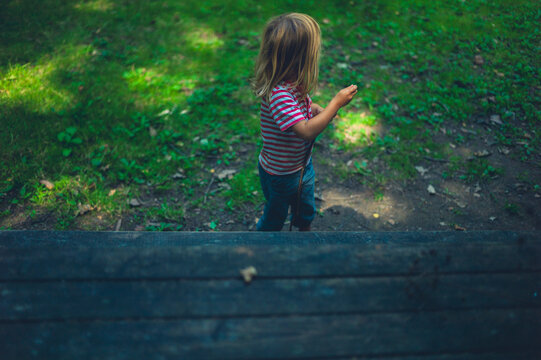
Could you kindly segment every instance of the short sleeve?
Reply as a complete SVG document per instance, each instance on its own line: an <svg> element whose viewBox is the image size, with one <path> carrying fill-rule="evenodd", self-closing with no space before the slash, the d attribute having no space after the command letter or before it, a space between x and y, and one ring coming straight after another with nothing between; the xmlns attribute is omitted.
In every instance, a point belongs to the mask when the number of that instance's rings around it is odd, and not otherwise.
<svg viewBox="0 0 541 360"><path fill-rule="evenodd" d="M292 126L303 120L307 120L303 114L298 103L295 99L292 94L285 90L278 90L272 93L269 106L271 114L274 120L279 127L281 131L285 131Z"/></svg>

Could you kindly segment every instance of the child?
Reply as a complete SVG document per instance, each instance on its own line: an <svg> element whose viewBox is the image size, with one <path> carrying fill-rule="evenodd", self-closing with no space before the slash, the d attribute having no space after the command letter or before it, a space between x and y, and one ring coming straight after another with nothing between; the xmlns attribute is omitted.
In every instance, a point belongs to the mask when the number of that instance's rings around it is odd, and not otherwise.
<svg viewBox="0 0 541 360"><path fill-rule="evenodd" d="M287 217L289 205L292 209L292 224L302 231L309 231L316 212L314 197L314 172L312 164L311 153L314 139L325 129L340 108L349 103L357 91L357 86L353 85L343 89L333 98L325 109L312 102L308 94L317 85L320 44L320 28L316 21L308 15L296 13L289 13L270 19L264 31L259 54L256 65L254 87L256 95L261 98L261 132L263 139L263 147L259 156L259 175L266 202L263 215L257 224L257 231L280 231ZM302 191L299 197L297 193L302 175Z"/></svg>

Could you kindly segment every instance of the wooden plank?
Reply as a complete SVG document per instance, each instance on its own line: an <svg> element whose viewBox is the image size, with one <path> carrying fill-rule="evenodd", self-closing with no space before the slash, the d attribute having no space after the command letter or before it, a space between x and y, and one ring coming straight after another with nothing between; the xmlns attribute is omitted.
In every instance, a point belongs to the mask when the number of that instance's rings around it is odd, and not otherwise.
<svg viewBox="0 0 541 360"><path fill-rule="evenodd" d="M397 312L454 309L527 307L541 307L541 273L522 274L437 275L364 278L302 279L255 279L247 286L241 279L200 281L180 280L136 281L65 281L43 282L16 282L0 283L0 320L119 319L129 318L176 317L194 318L201 317L283 315L343 313Z"/></svg>
<svg viewBox="0 0 541 360"><path fill-rule="evenodd" d="M296 238L289 234L270 233L267 244L265 234L253 233L218 233L214 234L174 233L169 235L150 233L137 237L131 233L89 233L72 232L68 234L53 232L49 237L43 232L0 232L0 280L58 279L207 278L221 279L238 277L239 270L247 266L255 266L260 277L293 277L403 275L431 272L445 273L508 272L541 271L541 233L507 233L493 232L420 234L416 237L408 233L348 233L301 235ZM202 235L198 243L196 235Z"/></svg>
<svg viewBox="0 0 541 360"><path fill-rule="evenodd" d="M147 247L171 246L210 245L236 246L245 245L310 245L333 244L388 244L401 246L416 243L469 243L476 242L480 243L493 242L526 244L539 242L541 236L539 231L468 231L464 232L450 231L398 232L247 232L116 232L68 231L16 230L12 231L0 231L0 248L32 247L41 246L60 248L72 246L101 247L124 247L135 246L140 248Z"/></svg>
<svg viewBox="0 0 541 360"><path fill-rule="evenodd" d="M274 317L254 318L231 318L200 320L170 320L73 322L4 324L0 329L0 347L7 359L107 358L112 359L159 358L206 359L259 359L373 356L412 356L416 354L479 353L509 353L512 360L512 353L526 353L541 354L539 339L541 332L541 309L511 309L506 311L498 310L454 311L388 314Z"/></svg>
<svg viewBox="0 0 541 360"><path fill-rule="evenodd" d="M533 351L528 353L522 353L512 352L512 354L508 353L464 353L442 354L417 354L413 356L406 356L402 355L379 357L381 356L373 357L372 356L366 357L349 356L347 357L325 357L324 360L511 360L509 359L517 360L539 360L539 352ZM314 358L310 360L318 360Z"/></svg>

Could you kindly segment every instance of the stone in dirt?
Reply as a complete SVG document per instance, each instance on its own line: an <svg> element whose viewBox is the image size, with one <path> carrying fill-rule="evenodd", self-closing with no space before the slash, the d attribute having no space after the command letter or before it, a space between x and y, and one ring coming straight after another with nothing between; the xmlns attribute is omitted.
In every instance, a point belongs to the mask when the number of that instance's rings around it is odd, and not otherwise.
<svg viewBox="0 0 541 360"><path fill-rule="evenodd" d="M219 180L223 180L226 178L230 179L234 176L233 175L238 171L234 169L227 169L222 171L217 175L217 176Z"/></svg>
<svg viewBox="0 0 541 360"><path fill-rule="evenodd" d="M137 199L133 198L129 200L129 205L133 207L137 207L142 205Z"/></svg>
<svg viewBox="0 0 541 360"><path fill-rule="evenodd" d="M501 120L500 115L491 115L490 118L490 122L498 125L503 125L503 122Z"/></svg>

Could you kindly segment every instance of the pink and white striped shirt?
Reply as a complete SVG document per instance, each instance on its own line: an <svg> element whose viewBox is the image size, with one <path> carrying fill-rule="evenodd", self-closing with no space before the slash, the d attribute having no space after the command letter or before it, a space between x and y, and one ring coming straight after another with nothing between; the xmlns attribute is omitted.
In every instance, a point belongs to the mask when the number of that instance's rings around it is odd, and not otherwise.
<svg viewBox="0 0 541 360"><path fill-rule="evenodd" d="M284 82L277 85L272 91L270 99L270 103L263 99L261 105L261 132L263 140L263 147L259 156L259 161L263 169L268 173L272 175L285 175L294 173L300 170L303 166L303 162L307 151L310 151L310 156L306 159L309 160L313 149L308 150L311 144L311 142L307 142L294 133L291 127L301 121L307 121L312 117L311 106L312 102L308 94L305 99L301 99L299 91L293 85Z"/></svg>

